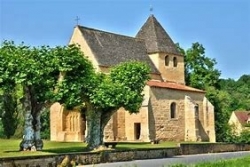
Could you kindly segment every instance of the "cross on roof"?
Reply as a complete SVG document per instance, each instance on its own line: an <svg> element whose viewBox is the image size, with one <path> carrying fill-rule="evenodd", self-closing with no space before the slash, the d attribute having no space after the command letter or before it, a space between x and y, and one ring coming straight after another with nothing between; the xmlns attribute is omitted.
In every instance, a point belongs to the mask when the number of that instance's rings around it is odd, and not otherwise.
<svg viewBox="0 0 250 167"><path fill-rule="evenodd" d="M75 21L76 19L76 25L80 25L78 24L80 19L77 15Z"/></svg>
<svg viewBox="0 0 250 167"><path fill-rule="evenodd" d="M151 4L150 6L150 12L152 15L153 12L153 8Z"/></svg>

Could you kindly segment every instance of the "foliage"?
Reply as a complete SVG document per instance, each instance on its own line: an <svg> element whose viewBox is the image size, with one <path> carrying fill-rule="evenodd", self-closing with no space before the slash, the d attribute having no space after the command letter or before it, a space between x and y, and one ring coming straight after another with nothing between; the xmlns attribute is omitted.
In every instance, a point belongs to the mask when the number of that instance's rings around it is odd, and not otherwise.
<svg viewBox="0 0 250 167"><path fill-rule="evenodd" d="M68 46L70 47L57 47L54 51L56 55L56 61L58 70L61 74L61 78L60 76L56 86L55 100L63 104L68 108L72 108L76 106L82 105L84 99L88 99L88 97L92 92L92 91L98 83L97 82L97 78L95 75L94 68L90 62L83 54L79 49L79 48L73 45Z"/></svg>
<svg viewBox="0 0 250 167"><path fill-rule="evenodd" d="M228 121L230 117L230 111L227 106L228 104L231 100L229 95L227 92L221 91L212 87L207 87L206 91L206 95L210 102L214 105L215 123L216 140L220 142L227 142L231 137L230 126L228 125Z"/></svg>
<svg viewBox="0 0 250 167"><path fill-rule="evenodd" d="M149 68L146 64L139 62L125 62L111 69L110 75L102 76L101 82L94 88L93 93L90 97L90 102L94 104L95 107L104 109L111 108L118 108L123 107L127 110L132 113L137 113L140 107L143 100L143 96L142 92L147 80L149 79Z"/></svg>
<svg viewBox="0 0 250 167"><path fill-rule="evenodd" d="M228 103L228 105L231 111L240 110L246 110L244 111L250 110L250 75L242 75L236 82L235 80L228 78L230 79L221 79L219 83L220 87L220 89L229 93L230 94L231 102L232 103Z"/></svg>
<svg viewBox="0 0 250 167"><path fill-rule="evenodd" d="M42 111L41 116L41 138L44 139L50 139L50 118L49 109L46 108Z"/></svg>
<svg viewBox="0 0 250 167"><path fill-rule="evenodd" d="M217 63L215 59L208 58L205 54L205 49L202 45L197 42L193 43L191 48L190 48L185 51L179 47L178 47L181 52L186 56L184 57L185 63L185 80L187 85L204 90L206 87L211 86L217 87L220 75L220 71L215 68L215 66Z"/></svg>
<svg viewBox="0 0 250 167"><path fill-rule="evenodd" d="M5 138L6 136L4 133L3 125L2 120L2 118L0 118L0 138Z"/></svg>
<svg viewBox="0 0 250 167"><path fill-rule="evenodd" d="M240 135L235 134L232 129L231 133L231 137L229 141L227 142L234 143L239 143L246 144L250 144L250 129L248 128L249 129L244 129L240 134Z"/></svg>
<svg viewBox="0 0 250 167"><path fill-rule="evenodd" d="M242 131L239 137L239 143L241 143L250 144L250 129L246 129Z"/></svg>
<svg viewBox="0 0 250 167"><path fill-rule="evenodd" d="M17 119L18 114L17 111L17 103L15 95L13 91L9 92L5 91L3 96L1 98L2 104L3 102L2 108L4 111L2 119L3 128L4 132L4 134L8 139L14 134L17 127L18 122Z"/></svg>
<svg viewBox="0 0 250 167"><path fill-rule="evenodd" d="M138 112L143 100L143 96L142 91L149 77L149 68L146 64L138 62L126 62L112 68L109 74L95 73L91 63L77 50L71 57L70 61L66 63L72 65L72 67L63 69L62 77L57 87L56 100L68 108L72 108L76 106L82 106L86 107L85 113L88 125L88 134L86 139L89 144L91 149L102 144L104 127L110 119L113 113L117 111L121 107L123 107L131 113L135 113ZM73 65L72 61L78 64Z"/></svg>
<svg viewBox="0 0 250 167"><path fill-rule="evenodd" d="M87 122L94 127L89 126L89 133L96 131L90 128L97 127L97 131L98 136L94 136L93 140L99 140L96 144L102 144L102 140L103 130L106 124L113 114L118 108L123 107L132 113L138 112L143 100L143 96L142 91L149 77L149 67L143 63L135 62L130 62L119 65L111 70L110 74L95 73L93 66L90 62L83 54L77 46L73 45L51 48L48 46L34 47L30 47L23 44L17 45L10 41L4 41L0 50L0 85L3 91L12 90L19 85L23 91L22 91L20 100L24 106L25 114L25 133L30 134L25 136L24 140L33 143L32 140L40 138L39 132L40 114L43 108L47 107L51 104L56 101L62 104L67 109L71 109L78 106L87 107L85 115L87 115ZM44 138L48 132L42 134ZM89 143L94 141L89 140ZM45 124L43 126L49 126ZM93 134L87 136L93 136Z"/></svg>
<svg viewBox="0 0 250 167"><path fill-rule="evenodd" d="M0 83L1 91L4 93L14 89L19 86L21 90L20 97L17 101L22 103L23 108L25 111L25 128L24 133L26 141L32 142L33 139L40 140L40 128L39 122L40 124L40 113L43 108L48 106L56 100L59 100L68 106L72 106L82 103L82 92L85 92L85 84L88 79L85 74L90 75L89 69L93 69L91 64L82 54L77 46L73 45L62 47L50 48L49 46L33 47L27 46L22 43L21 45L16 45L11 41L4 41L0 49ZM62 97L62 91L65 96L66 92L73 92L74 96L67 98ZM66 73L69 75L61 81L60 75ZM78 77L77 74L81 75L80 79L84 78L86 82L81 82L84 80L74 80ZM73 81L67 83L67 86L64 85L67 80ZM14 115L9 112L5 114ZM34 133L31 131L39 132L39 133ZM13 92L17 94L19 92ZM69 100L65 101L65 99Z"/></svg>

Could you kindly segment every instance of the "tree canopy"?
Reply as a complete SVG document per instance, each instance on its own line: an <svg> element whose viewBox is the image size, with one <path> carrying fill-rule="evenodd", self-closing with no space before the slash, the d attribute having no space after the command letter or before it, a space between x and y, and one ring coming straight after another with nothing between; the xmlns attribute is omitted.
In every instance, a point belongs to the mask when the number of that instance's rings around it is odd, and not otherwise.
<svg viewBox="0 0 250 167"><path fill-rule="evenodd" d="M77 106L85 107L85 113L88 124L88 134L87 141L91 149L103 144L103 131L105 126L114 112L122 106L131 113L135 113L139 111L143 98L142 91L149 77L149 67L145 64L137 62L127 62L112 68L109 74L100 73L96 73L91 63L83 54L77 46L73 45L51 48L49 46L33 47L27 46L23 44L15 46L14 42L4 41L0 49L0 84L3 94L9 91L13 92L15 87L21 87L22 92L18 100L22 103L25 114L25 121L24 138L21 144L21 149L30 149L33 145L38 149L42 149L42 142L40 134L40 114L43 109L56 101L67 108L73 108Z"/></svg>
<svg viewBox="0 0 250 167"><path fill-rule="evenodd" d="M177 44L177 46L182 54L186 56L184 56L185 66L185 81L187 85L204 90L205 88L209 86L213 86L217 87L220 75L220 71L214 67L217 63L215 59L208 58L205 54L205 49L202 44L201 44L197 42L192 44L191 48L187 49L186 51L178 46Z"/></svg>

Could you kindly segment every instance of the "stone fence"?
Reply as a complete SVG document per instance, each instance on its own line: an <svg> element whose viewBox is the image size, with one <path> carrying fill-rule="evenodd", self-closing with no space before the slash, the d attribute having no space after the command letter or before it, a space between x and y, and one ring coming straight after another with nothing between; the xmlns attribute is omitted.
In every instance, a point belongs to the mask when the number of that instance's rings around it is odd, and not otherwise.
<svg viewBox="0 0 250 167"><path fill-rule="evenodd" d="M224 152L239 151L250 151L250 145L238 144L206 143L208 144L182 144L178 147L168 148L146 149L124 150L109 150L98 152L88 152L74 153L55 155L51 155L23 157L16 157L0 158L0 167L61 167L68 166L68 167L77 165L94 164L107 162L128 161L142 159L147 159L162 158L171 157L177 155L197 154L206 153Z"/></svg>

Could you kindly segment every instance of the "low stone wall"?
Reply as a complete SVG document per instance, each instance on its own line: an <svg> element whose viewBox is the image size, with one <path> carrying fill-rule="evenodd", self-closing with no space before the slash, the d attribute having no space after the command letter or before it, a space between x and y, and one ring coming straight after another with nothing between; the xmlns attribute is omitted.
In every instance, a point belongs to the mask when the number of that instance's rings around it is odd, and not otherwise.
<svg viewBox="0 0 250 167"><path fill-rule="evenodd" d="M146 149L124 150L112 150L97 152L86 152L66 154L54 155L35 156L29 157L0 158L0 167L62 167L66 166L70 167L78 164L80 165L91 164L95 164L109 162L127 161L143 159L150 159L171 157L177 155L182 155L208 153L224 152L241 151L250 151L250 145L242 144L234 144L212 143L191 144L185 143L187 144L182 144L178 147L170 148Z"/></svg>
<svg viewBox="0 0 250 167"><path fill-rule="evenodd" d="M195 143L193 144L187 143L184 143L180 144L180 153L184 155L193 154L211 153L227 152L242 151L250 151L250 145L248 144L235 144L217 143L203 143L199 144Z"/></svg>
<svg viewBox="0 0 250 167"><path fill-rule="evenodd" d="M0 158L0 167L55 167L59 166L63 167L68 165L69 166L74 166L74 164L84 165L87 164L96 164L106 162L128 161L140 159L144 159L163 158L170 157L175 155L179 155L179 150L180 152L179 146L175 148L167 148L151 149L147 149L125 150L123 151L119 150L115 150L96 152L90 152L76 153L56 155L37 156L27 157L2 158Z"/></svg>

